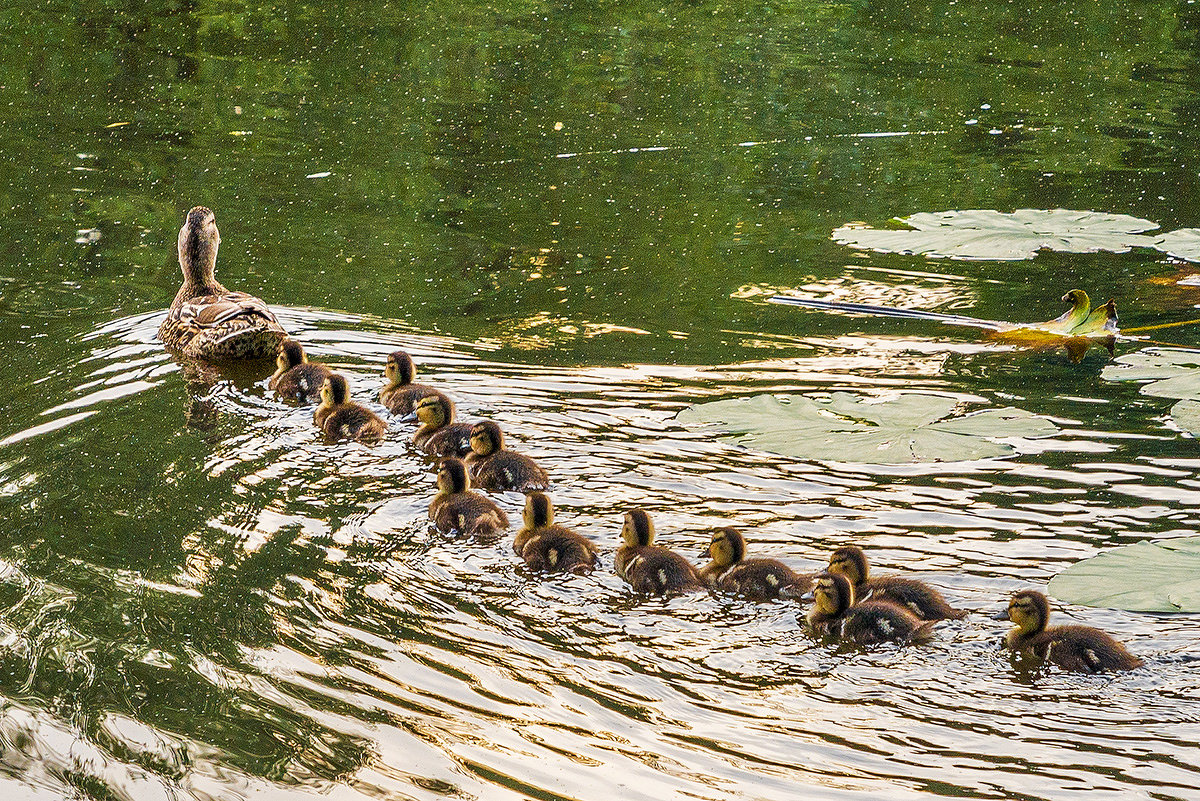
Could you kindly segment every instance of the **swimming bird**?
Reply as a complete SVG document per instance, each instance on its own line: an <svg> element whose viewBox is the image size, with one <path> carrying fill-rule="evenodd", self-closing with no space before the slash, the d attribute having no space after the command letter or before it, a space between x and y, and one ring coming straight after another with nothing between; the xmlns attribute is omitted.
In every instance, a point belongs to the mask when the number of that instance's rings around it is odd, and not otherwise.
<svg viewBox="0 0 1200 801"><path fill-rule="evenodd" d="M590 572L596 564L597 552L591 541L571 529L556 524L553 504L548 496L540 492L532 492L527 497L523 518L524 526L516 535L513 546L515 551L531 569L541 571L557 571L577 573Z"/></svg>
<svg viewBox="0 0 1200 801"><path fill-rule="evenodd" d="M438 530L444 533L455 533L482 538L490 538L509 527L509 521L504 511L491 500L471 490L467 471L463 461L453 457L442 459L437 478L438 492L429 504L429 516Z"/></svg>
<svg viewBox="0 0 1200 801"><path fill-rule="evenodd" d="M797 599L809 591L812 585L813 576L799 574L778 560L766 558L745 559L746 542L738 530L731 526L713 531L707 554L713 560L699 571L702 578L715 589L744 596L757 601L773 600L780 597Z"/></svg>
<svg viewBox="0 0 1200 801"><path fill-rule="evenodd" d="M628 582L636 592L655 594L665 594L702 591L706 585L694 566L682 556L666 548L653 545L655 530L652 522L645 510L635 509L626 514L621 534L623 542L615 554L615 567L617 574Z"/></svg>
<svg viewBox="0 0 1200 801"><path fill-rule="evenodd" d="M1049 661L1065 670L1090 673L1131 670L1144 664L1141 659L1129 653L1124 646L1109 635L1095 628L1080 625L1048 626L1050 607L1046 595L1034 590L1023 590L1013 595L1006 610L995 617L1012 621L1015 625L1004 637L1004 645L1012 650Z"/></svg>
<svg viewBox="0 0 1200 801"><path fill-rule="evenodd" d="M299 342L287 338L281 345L276 362L277 368L269 382L269 387L285 398L305 402L312 400L320 396L321 387L332 372L327 366L307 361L307 356Z"/></svg>
<svg viewBox="0 0 1200 801"><path fill-rule="evenodd" d="M159 337L168 349L188 357L213 361L274 357L287 334L263 300L246 293L229 290L215 280L215 266L220 237L212 210L198 206L190 210L178 238L178 257L184 281L158 330Z"/></svg>
<svg viewBox="0 0 1200 801"><path fill-rule="evenodd" d="M967 610L954 608L947 603L939 591L917 580L893 576L873 577L869 576L869 564L864 551L855 545L837 548L830 557L828 572L845 575L854 586L856 597L863 599L887 600L905 607L924 620L961 619L967 615Z"/></svg>
<svg viewBox="0 0 1200 801"><path fill-rule="evenodd" d="M491 421L481 421L472 426L470 437L471 453L467 455L465 460L474 482L486 489L526 491L547 489L549 482L547 473L529 457L504 448L503 435L498 425Z"/></svg>
<svg viewBox="0 0 1200 801"><path fill-rule="evenodd" d="M388 382L380 391L379 401L393 414L404 417L413 413L417 402L426 397L443 395L439 390L425 385L413 383L415 372L415 366L409 354L402 350L397 350L390 354L385 365L385 375Z"/></svg>
<svg viewBox="0 0 1200 801"><path fill-rule="evenodd" d="M472 427L471 423L454 423L455 409L453 402L447 397L439 393L421 399L416 404L415 413L421 425L414 434L412 440L415 446L433 455L461 457L471 453L470 439Z"/></svg>
<svg viewBox="0 0 1200 801"><path fill-rule="evenodd" d="M934 621L922 621L909 610L888 601L876 600L856 601L854 587L843 574L826 573L817 577L813 591L813 604L805 617L815 637L833 635L844 641L867 645L888 642L906 643L923 641L931 636Z"/></svg>
<svg viewBox="0 0 1200 801"><path fill-rule="evenodd" d="M321 402L314 412L314 422L330 440L349 438L366 443L376 443L382 439L387 429L386 423L373 412L361 405L350 400L346 380L342 375L334 373L327 377L320 391Z"/></svg>

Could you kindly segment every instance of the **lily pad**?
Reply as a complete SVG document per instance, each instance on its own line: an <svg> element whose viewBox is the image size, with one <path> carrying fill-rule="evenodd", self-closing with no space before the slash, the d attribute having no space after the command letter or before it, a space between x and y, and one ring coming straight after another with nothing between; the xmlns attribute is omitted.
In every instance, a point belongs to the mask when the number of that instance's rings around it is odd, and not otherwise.
<svg viewBox="0 0 1200 801"><path fill-rule="evenodd" d="M1150 381L1139 389L1141 394L1166 398L1200 400L1200 351L1194 350L1167 348L1147 348L1117 358L1101 372L1101 378L1112 381Z"/></svg>
<svg viewBox="0 0 1200 801"><path fill-rule="evenodd" d="M1189 537L1155 542L1144 541L1112 550L1074 564L1051 579L1048 589L1056 597L1068 602L1091 606L1150 612L1200 612L1200 537Z"/></svg>
<svg viewBox="0 0 1200 801"><path fill-rule="evenodd" d="M741 445L805 459L878 464L971 460L1012 456L1018 451L1000 438L1029 438L1053 436L1059 430L1052 422L1022 410L1008 407L954 416L961 403L953 399L928 393L903 393L879 400L839 391L824 399L798 395L762 395L695 405L681 411L676 418L687 426L711 426Z"/></svg>
<svg viewBox="0 0 1200 801"><path fill-rule="evenodd" d="M1200 262L1200 228L1185 228L1170 232L1157 237L1154 241L1154 247L1177 258L1193 262Z"/></svg>
<svg viewBox="0 0 1200 801"><path fill-rule="evenodd" d="M1122 214L1060 209L1047 210L1021 209L1008 213L984 209L917 213L894 221L905 226L904 230L877 229L860 225L847 225L835 230L831 237L838 243L877 251L969 260L1024 260L1034 258L1040 250L1080 253L1105 251L1123 253L1135 246L1156 248L1156 238L1140 233L1158 228L1155 222Z"/></svg>

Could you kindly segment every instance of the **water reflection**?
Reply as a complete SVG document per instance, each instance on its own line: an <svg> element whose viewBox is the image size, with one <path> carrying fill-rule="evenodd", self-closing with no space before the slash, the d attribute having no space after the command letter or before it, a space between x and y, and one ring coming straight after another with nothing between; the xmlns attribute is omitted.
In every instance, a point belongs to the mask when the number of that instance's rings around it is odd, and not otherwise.
<svg viewBox="0 0 1200 801"><path fill-rule="evenodd" d="M1065 432L1018 461L879 466L808 463L738 448L678 426L673 416L689 402L752 392L800 392L861 385L937 389L954 359L989 358L985 348L888 337L800 338L812 355L719 366L547 367L496 360L482 347L357 316L283 308L280 314L314 357L347 373L356 397L373 400L387 354L400 346L415 354L424 380L449 389L467 418L495 417L516 445L548 467L560 516L601 546L602 565L593 576L544 579L526 571L508 544L450 541L429 530L433 462L407 445L410 427L397 423L382 446L326 445L311 425L311 408L283 404L266 391L266 378L217 373L198 383L152 346L153 314L119 320L88 335L91 352L48 413L92 413L13 440L0 475L11 498L31 500L40 484L58 485L74 462L17 455L19 447L91 449L90 429L107 430L135 410L180 421L189 398L212 406L213 425L143 458L161 460L159 486L73 475L78 492L129 496L111 510L146 530L169 518L159 536L93 533L94 544L123 542L118 553L80 555L65 572L38 558L56 537L54 526L16 552L0 579L7 696L3 765L29 785L61 791L83 780L140 798L170 787L200 795L339 788L361 794L586 797L599 787L636 786L647 795L792 797L798 781L827 796L1021 793L1042 798L1079 788L1127 794L1149 786L1184 796L1198 769L1194 670L1171 656L1200 646L1197 616L1154 617L1106 610L1064 610L1125 640L1153 666L1126 676L1081 677L1021 668L996 646L1004 626L979 616L939 625L934 643L920 648L847 649L813 642L800 632L796 607L701 595L663 600L635 597L610 570L623 510L638 504L655 516L663 543L696 553L713 527L734 522L744 528L754 550L811 571L847 540L865 545L880 570L907 570L939 587L954 604L989 613L1015 588L1041 584L1064 565L1117 543L1195 529L1190 494L1199 463L1180 454L1126 461L1119 438L1084 424L1094 398L1046 400ZM499 492L498 501L516 520L523 496ZM23 706L15 698L29 694L64 704Z"/></svg>

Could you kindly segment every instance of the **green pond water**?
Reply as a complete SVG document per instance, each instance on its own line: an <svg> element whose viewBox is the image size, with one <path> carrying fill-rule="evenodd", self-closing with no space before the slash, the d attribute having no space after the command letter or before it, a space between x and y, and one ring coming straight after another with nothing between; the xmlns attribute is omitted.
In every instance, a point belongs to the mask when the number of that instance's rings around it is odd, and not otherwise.
<svg viewBox="0 0 1200 801"><path fill-rule="evenodd" d="M1126 675L1082 676L1015 663L997 645L1008 625L988 619L1017 588L1040 587L1077 560L1138 541L1195 535L1200 514L1200 453L1176 403L1118 379L1103 348L1074 363L1061 351L1026 352L933 322L824 314L764 302L774 292L1012 320L1049 320L1073 287L1116 303L1126 329L1195 319L1200 289L1176 282L1196 269L1161 252L1044 253L1029 261L971 262L859 251L830 240L838 226L945 209L1091 209L1148 218L1168 230L1200 226L1200 5L1189 2L410 3L50 2L0 8L0 521L0 796L6 799L811 798L1197 799L1200 795L1200 615L1135 613L1055 602L1057 620L1107 629L1148 664ZM280 403L265 387L270 364L219 371L177 362L154 336L180 281L174 238L189 206L211 206L223 235L217 277L266 299L312 356L346 373L356 398L373 403L387 352L404 347L468 418L492 417L550 472L559 518L599 543L602 565L593 576L544 579L525 570L508 546L437 535L427 525L433 463L410 447L411 425L394 420L383 445L327 444L316 436L309 409ZM812 641L797 624L798 603L759 604L708 594L653 601L633 595L611 570L621 517L635 505L652 513L662 542L695 558L716 526L738 524L756 553L813 571L837 545L861 543L880 570L924 577L973 615L940 625L929 645L858 650ZM1053 436L1016 441L1010 457L885 465L781 455L734 445L675 419L690 404L766 393L891 398L897 390L936 393L972 411L1014 407L1054 423ZM1146 332L1169 347L1200 348L1200 325ZM1157 345L1127 337L1115 345L1118 359ZM524 498L504 492L495 498L516 519Z"/></svg>

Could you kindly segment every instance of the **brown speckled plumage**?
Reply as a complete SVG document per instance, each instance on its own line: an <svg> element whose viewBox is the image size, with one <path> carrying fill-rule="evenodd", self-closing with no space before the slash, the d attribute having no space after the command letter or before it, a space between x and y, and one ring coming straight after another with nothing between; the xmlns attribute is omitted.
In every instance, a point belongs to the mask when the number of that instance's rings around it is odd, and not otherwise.
<svg viewBox="0 0 1200 801"><path fill-rule="evenodd" d="M952 607L937 590L918 580L893 576L871 577L866 553L858 546L845 546L834 551L830 558L829 572L845 575L854 585L856 598L889 601L907 609L923 620L962 619L968 614L967 610Z"/></svg>
<svg viewBox="0 0 1200 801"><path fill-rule="evenodd" d="M338 374L331 374L326 380L321 389L321 403L314 412L314 422L329 440L348 438L367 443L376 443L381 441L387 429L386 423L367 408L350 400L347 385L344 377Z"/></svg>
<svg viewBox="0 0 1200 801"><path fill-rule="evenodd" d="M471 453L467 455L465 460L473 480L477 485L488 489L525 491L546 489L549 484L548 474L529 457L504 448L502 434L498 425L491 421L475 423L471 430L470 439Z"/></svg>
<svg viewBox="0 0 1200 801"><path fill-rule="evenodd" d="M1048 626L1050 609L1048 600L1044 594L1031 590L1023 590L1013 596L1004 615L1017 625L1005 635L1004 642L1007 647L1015 651L1049 661L1065 670L1089 673L1130 670L1143 665L1142 660L1128 652L1122 644L1103 631L1082 625Z"/></svg>
<svg viewBox="0 0 1200 801"><path fill-rule="evenodd" d="M630 584L636 592L658 595L702 591L707 587L695 567L683 557L663 547L653 545L654 527L647 513L639 508L626 514L622 534L623 543L617 550L614 561L616 573Z"/></svg>
<svg viewBox="0 0 1200 801"><path fill-rule="evenodd" d="M591 571L597 560L597 552L592 542L571 529L555 524L553 505L547 496L539 492L533 492L527 497L524 515L524 527L515 535L514 550L535 571L584 573Z"/></svg>
<svg viewBox="0 0 1200 801"><path fill-rule="evenodd" d="M274 357L286 333L263 300L243 292L230 291L215 280L215 264L220 238L212 212L204 207L195 207L189 213L178 239L178 254L184 281L157 332L167 348L188 357L212 361Z"/></svg>
<svg viewBox="0 0 1200 801"><path fill-rule="evenodd" d="M442 460L438 474L438 492L429 504L429 517L439 531L489 539L509 527L509 522L506 513L491 500L470 490L470 484L466 469L461 460L452 457Z"/></svg>
<svg viewBox="0 0 1200 801"><path fill-rule="evenodd" d="M413 383L416 368L411 358L405 351L398 350L389 355L385 370L389 383L380 390L380 401L393 415L406 416L414 412L416 404L425 397L435 396L446 397L438 390L426 385Z"/></svg>
<svg viewBox="0 0 1200 801"><path fill-rule="evenodd" d="M416 417L422 424L413 435L413 444L431 455L461 457L471 452L470 437L472 425L468 423L454 423L455 409L453 401L439 393L419 400L415 408Z"/></svg>
<svg viewBox="0 0 1200 801"><path fill-rule="evenodd" d="M319 397L322 385L332 372L327 366L307 361L301 344L293 340L285 340L281 345L277 361L277 370L269 382L269 387L286 399L304 402L313 401Z"/></svg>
<svg viewBox="0 0 1200 801"><path fill-rule="evenodd" d="M735 528L727 527L713 533L709 551L712 561L700 571L700 576L716 590L742 595L752 600L763 601L781 598L799 598L811 588L813 579L811 575L800 575L778 560L766 558L745 559L745 540Z"/></svg>
<svg viewBox="0 0 1200 801"><path fill-rule="evenodd" d="M931 637L934 621L923 621L907 609L888 601L872 600L856 601L853 584L842 574L827 573L818 576L814 584L814 600L806 617L808 625L815 636L835 636L843 641L866 645L888 642L910 643L923 641Z"/></svg>

